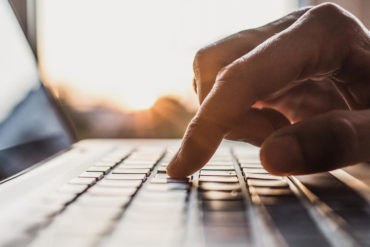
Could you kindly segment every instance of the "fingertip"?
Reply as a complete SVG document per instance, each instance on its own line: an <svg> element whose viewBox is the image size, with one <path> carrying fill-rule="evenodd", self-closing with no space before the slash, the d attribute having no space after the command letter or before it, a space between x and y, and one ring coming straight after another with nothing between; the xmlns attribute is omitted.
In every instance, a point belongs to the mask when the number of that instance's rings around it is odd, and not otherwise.
<svg viewBox="0 0 370 247"><path fill-rule="evenodd" d="M173 160L172 160L167 167L166 170L167 176L168 174L171 178L175 178L177 176L176 169L174 169L174 164Z"/></svg>
<svg viewBox="0 0 370 247"><path fill-rule="evenodd" d="M167 175L171 178L184 178L187 176L183 174L178 172L175 168L174 170L171 166L168 166L166 170Z"/></svg>
<svg viewBox="0 0 370 247"><path fill-rule="evenodd" d="M178 152L173 158L169 164L166 170L167 174L172 178L184 178L189 175L186 170L183 169L184 165L179 162L178 157Z"/></svg>
<svg viewBox="0 0 370 247"><path fill-rule="evenodd" d="M167 174L173 178L183 178L192 174L204 166L214 153L222 140L225 133L217 126L213 122L205 121L200 118L195 117L191 122L188 127L183 138L182 143L178 151L170 163L167 169Z"/></svg>
<svg viewBox="0 0 370 247"><path fill-rule="evenodd" d="M305 166L301 148L295 136L290 134L285 134L283 135L273 135L268 138L262 145L260 152L260 157L262 164L266 170L272 174L282 176L286 176L294 174L300 173Z"/></svg>

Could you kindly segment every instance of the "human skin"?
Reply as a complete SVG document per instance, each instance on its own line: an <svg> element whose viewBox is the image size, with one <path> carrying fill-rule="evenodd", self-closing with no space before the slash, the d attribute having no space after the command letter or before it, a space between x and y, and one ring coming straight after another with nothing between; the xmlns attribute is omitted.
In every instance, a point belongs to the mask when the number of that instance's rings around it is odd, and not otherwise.
<svg viewBox="0 0 370 247"><path fill-rule="evenodd" d="M266 170L275 175L288 175L307 174L335 169L370 159L370 33L356 17L337 5L328 3L296 11L274 22L259 28L240 32L203 48L196 54L194 62L194 86L201 104L199 109L187 128L181 146L167 168L168 175L176 179L187 176L202 168L212 156L223 139L239 140L261 146L260 155L262 164Z"/></svg>

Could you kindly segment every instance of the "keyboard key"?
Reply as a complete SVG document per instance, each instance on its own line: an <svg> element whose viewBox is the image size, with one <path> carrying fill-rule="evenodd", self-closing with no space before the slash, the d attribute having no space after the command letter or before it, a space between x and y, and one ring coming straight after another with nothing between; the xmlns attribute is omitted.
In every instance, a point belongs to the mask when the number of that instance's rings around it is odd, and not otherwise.
<svg viewBox="0 0 370 247"><path fill-rule="evenodd" d="M93 167L94 166L95 167L106 167L113 168L111 167L115 166L116 163L114 162L106 162L101 161L94 163Z"/></svg>
<svg viewBox="0 0 370 247"><path fill-rule="evenodd" d="M234 171L210 171L202 170L201 172L200 170L200 175L209 176L228 176L232 177L236 176L236 172Z"/></svg>
<svg viewBox="0 0 370 247"><path fill-rule="evenodd" d="M143 191L138 194L136 198L142 200L147 200L148 202L157 201L170 201L174 200L185 201L186 197L187 197L187 193L186 191L174 190L173 191L161 192Z"/></svg>
<svg viewBox="0 0 370 247"><path fill-rule="evenodd" d="M138 189L134 187L126 188L117 188L109 187L95 186L88 190L88 192L89 194L99 196L132 196L137 190Z"/></svg>
<svg viewBox="0 0 370 247"><path fill-rule="evenodd" d="M208 211L233 211L244 210L245 207L243 201L230 201L214 200L210 200L208 201L203 201L202 204L203 208Z"/></svg>
<svg viewBox="0 0 370 247"><path fill-rule="evenodd" d="M231 159L230 160L224 161L214 161L212 160L207 163L207 165L218 166L233 166L233 163Z"/></svg>
<svg viewBox="0 0 370 247"><path fill-rule="evenodd" d="M111 153L107 155L108 158L112 158L113 160L113 158L122 160L124 158L128 155L129 152L126 150L122 152L118 152L116 151Z"/></svg>
<svg viewBox="0 0 370 247"><path fill-rule="evenodd" d="M253 246L250 233L245 225L237 226L228 225L224 226L214 225L206 225L203 230L205 238L205 246L215 246L219 247L224 246Z"/></svg>
<svg viewBox="0 0 370 247"><path fill-rule="evenodd" d="M93 166L89 168L85 171L90 172L103 172L105 175L111 168L108 166Z"/></svg>
<svg viewBox="0 0 370 247"><path fill-rule="evenodd" d="M159 184L176 183L186 183L186 184L190 181L187 179L180 179L164 178L154 178L149 182L155 184Z"/></svg>
<svg viewBox="0 0 370 247"><path fill-rule="evenodd" d="M160 162L160 166L167 167L169 164L171 160L171 159L168 160L164 159Z"/></svg>
<svg viewBox="0 0 370 247"><path fill-rule="evenodd" d="M226 183L208 182L201 182L199 186L200 189L203 190L210 190L215 191L213 190L222 191L227 191L240 190L241 188L239 183Z"/></svg>
<svg viewBox="0 0 370 247"><path fill-rule="evenodd" d="M243 172L244 174L248 173L257 174L269 174L265 169L261 168L243 168Z"/></svg>
<svg viewBox="0 0 370 247"><path fill-rule="evenodd" d="M99 181L96 186L111 187L125 188L134 187L136 188L139 187L142 183L144 181L140 180L110 180L104 179L100 181Z"/></svg>
<svg viewBox="0 0 370 247"><path fill-rule="evenodd" d="M242 198L242 196L240 192L230 192L212 191L209 191L205 192L200 192L200 197L204 200L241 200Z"/></svg>
<svg viewBox="0 0 370 247"><path fill-rule="evenodd" d="M258 195L267 196L279 196L292 195L292 191L291 190L287 188L283 189L277 188L272 188L258 187L254 187L253 189Z"/></svg>
<svg viewBox="0 0 370 247"><path fill-rule="evenodd" d="M178 190L182 190L184 191L189 189L189 185L184 183L175 183L157 184L153 183L148 185L145 187L145 190L150 191L158 192L165 191Z"/></svg>
<svg viewBox="0 0 370 247"><path fill-rule="evenodd" d="M81 178L94 178L98 180L101 179L104 175L104 173L102 172L84 172L78 176Z"/></svg>
<svg viewBox="0 0 370 247"><path fill-rule="evenodd" d="M205 166L200 170L206 170L217 171L221 170L222 171L235 171L235 170L234 166L230 165L231 166L217 166L211 165L207 165Z"/></svg>
<svg viewBox="0 0 370 247"><path fill-rule="evenodd" d="M124 160L121 165L123 166L126 165L153 165L157 162L154 160L140 160L126 159L128 160Z"/></svg>
<svg viewBox="0 0 370 247"><path fill-rule="evenodd" d="M252 179L248 179L247 181L248 185L250 185L256 187L267 187L282 188L289 187L289 185L287 181L283 180L268 180Z"/></svg>
<svg viewBox="0 0 370 247"><path fill-rule="evenodd" d="M47 219L56 215L61 211L66 203L52 203L42 200L40 204L35 204L28 207L18 215L15 217L20 217L20 223L25 225L29 225L30 228L34 224L38 225L39 223L43 223L45 219Z"/></svg>
<svg viewBox="0 0 370 247"><path fill-rule="evenodd" d="M59 188L58 191L59 192L66 193L79 194L86 190L88 187L88 185L86 184L65 184Z"/></svg>
<svg viewBox="0 0 370 247"><path fill-rule="evenodd" d="M203 223L208 226L210 225L215 226L245 226L246 224L246 216L244 212L242 211L234 211L236 212L230 211L207 211L203 213Z"/></svg>
<svg viewBox="0 0 370 247"><path fill-rule="evenodd" d="M124 168L116 168L118 169L114 169L112 173L115 174L144 174L148 175L150 171L150 169L140 169Z"/></svg>
<svg viewBox="0 0 370 247"><path fill-rule="evenodd" d="M105 179L110 180L144 180L146 179L146 175L144 174L108 174Z"/></svg>
<svg viewBox="0 0 370 247"><path fill-rule="evenodd" d="M128 158L133 159L157 159L162 155L163 151L164 150L157 150L148 152L146 151L140 150L135 152Z"/></svg>
<svg viewBox="0 0 370 247"><path fill-rule="evenodd" d="M157 173L155 176L155 178L170 178L168 174L164 173Z"/></svg>
<svg viewBox="0 0 370 247"><path fill-rule="evenodd" d="M277 196L267 196L259 195L259 198L262 203L267 206L273 206L277 205L281 207L293 205L291 204L299 204L299 202L297 202L297 198L293 195Z"/></svg>
<svg viewBox="0 0 370 247"><path fill-rule="evenodd" d="M235 176L202 176L202 174L199 178L199 181L202 182L221 182L230 183L234 183L238 182L238 178Z"/></svg>
<svg viewBox="0 0 370 247"><path fill-rule="evenodd" d="M141 234L145 233L146 238L148 234L152 235L154 229L162 229L162 234L165 232L164 229L170 226L175 227L180 227L183 218L181 213L177 211L171 212L173 211L160 211L157 213L150 213L146 214L145 212L139 211L130 210L125 213L124 218L126 224L135 227L139 226L141 223ZM153 243L149 244L145 245L138 245L143 247L150 246L159 246ZM127 245L129 246L136 247L137 245ZM161 241L156 241L154 242L158 243ZM164 245L167 246L173 246L171 245ZM149 230L148 227L152 228ZM146 231L147 228L149 231Z"/></svg>
<svg viewBox="0 0 370 247"><path fill-rule="evenodd" d="M141 169L152 169L154 167L154 163L152 164L129 164L123 163L125 164L121 164L116 168L126 168Z"/></svg>
<svg viewBox="0 0 370 247"><path fill-rule="evenodd" d="M244 158L237 160L240 162L238 163L247 164L260 164L261 162L259 158Z"/></svg>
<svg viewBox="0 0 370 247"><path fill-rule="evenodd" d="M148 201L144 199L142 200L133 200L132 204L130 205L130 209L136 211L140 211L144 214L148 214L157 213L161 211L168 212L177 212L182 211L185 209L186 203L183 201L168 201L160 200Z"/></svg>
<svg viewBox="0 0 370 247"><path fill-rule="evenodd" d="M65 212L63 212L63 215L75 218L77 220L85 220L89 221L96 220L100 221L103 220L111 220L115 219L122 213L122 209L119 207L112 207L108 209L104 207L94 206L83 206L77 203L73 204L67 208Z"/></svg>
<svg viewBox="0 0 370 247"><path fill-rule="evenodd" d="M41 204L46 204L44 205L52 207L55 206L63 206L68 203L69 203L75 199L76 197L76 195L72 193L59 193L54 194L51 194L41 198L40 201Z"/></svg>
<svg viewBox="0 0 370 247"><path fill-rule="evenodd" d="M68 228L68 226L62 225L57 225L53 224L50 228L46 229L47 233L38 238L29 245L26 245L32 247L47 246L51 246L51 242L53 247L64 247L69 246L67 247L80 246L96 246L102 236L96 235L97 232L101 232L101 230L92 232L93 230L86 231L92 235L87 236L81 233L78 237L76 234L78 232L72 232L75 230L72 228ZM57 230L63 229L67 227L70 232L64 232L66 231L60 232ZM51 241L50 236L54 236Z"/></svg>
<svg viewBox="0 0 370 247"><path fill-rule="evenodd" d="M252 163L241 163L240 166L242 168L263 168L263 166L259 163L253 164L255 163L250 164Z"/></svg>
<svg viewBox="0 0 370 247"><path fill-rule="evenodd" d="M117 164L119 162L124 158L120 156L108 156L101 159L102 162L114 163Z"/></svg>
<svg viewBox="0 0 370 247"><path fill-rule="evenodd" d="M96 179L94 178L89 178L91 177L85 178L84 178L79 177L75 178L68 182L71 184L89 185L93 184L94 182L95 184Z"/></svg>
<svg viewBox="0 0 370 247"><path fill-rule="evenodd" d="M162 226L164 222L169 223L179 219L184 212L185 206L185 202L182 202L181 207L173 206L170 204L166 205L165 203L164 205L153 203L149 204L147 207L143 207L137 206L139 204L130 205L130 210L125 213L124 219L127 225L128 218L125 217L129 214L131 219L130 225L136 227L141 223L141 227L142 229L151 225L153 229L154 228L158 228Z"/></svg>
<svg viewBox="0 0 370 247"><path fill-rule="evenodd" d="M129 201L130 201L131 197L127 196L108 197L102 196L96 196L88 194L83 194L76 202L76 203L82 206L91 206L112 207L122 207L126 206Z"/></svg>
<svg viewBox="0 0 370 247"><path fill-rule="evenodd" d="M246 173L245 176L248 179L252 179L269 180L281 180L282 178L283 177L277 176L276 176L268 174L258 174Z"/></svg>
<svg viewBox="0 0 370 247"><path fill-rule="evenodd" d="M76 220L76 218L61 214L63 215L57 217L55 221L51 224L49 229L54 231L49 236L57 236L64 235L64 238L73 238L73 236L89 236L93 237L97 235L101 235L105 233L109 229L112 224L112 221L102 221L97 224L93 224L86 220ZM68 246L80 246L78 245L73 245L69 244ZM86 245L80 245L83 246L88 246ZM78 243L81 244L83 243Z"/></svg>
<svg viewBox="0 0 370 247"><path fill-rule="evenodd" d="M166 173L166 167L159 167L157 170L158 173Z"/></svg>

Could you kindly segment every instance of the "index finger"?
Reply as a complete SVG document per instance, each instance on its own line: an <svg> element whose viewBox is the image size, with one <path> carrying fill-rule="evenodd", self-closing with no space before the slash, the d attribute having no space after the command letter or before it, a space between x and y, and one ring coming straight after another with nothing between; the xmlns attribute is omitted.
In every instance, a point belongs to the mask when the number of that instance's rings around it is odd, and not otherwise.
<svg viewBox="0 0 370 247"><path fill-rule="evenodd" d="M191 174L202 167L211 157L216 150L225 135L238 121L242 116L256 101L264 98L278 91L293 81L305 79L312 77L326 75L338 70L348 54L347 37L336 30L330 30L338 25L338 21L342 26L343 32L347 31L343 18L349 18L349 16L339 14L344 10L331 4L326 4L311 9L294 24L284 31L268 39L249 53L238 59L224 69L217 77L215 84L186 131L181 147L170 164L167 171L171 177L183 177ZM343 36L347 39L343 40Z"/></svg>

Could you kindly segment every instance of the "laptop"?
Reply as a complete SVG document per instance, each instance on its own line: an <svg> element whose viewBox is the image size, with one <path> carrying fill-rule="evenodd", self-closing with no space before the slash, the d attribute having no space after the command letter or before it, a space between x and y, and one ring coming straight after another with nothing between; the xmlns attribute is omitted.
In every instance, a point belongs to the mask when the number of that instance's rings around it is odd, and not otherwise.
<svg viewBox="0 0 370 247"><path fill-rule="evenodd" d="M13 3L17 16L8 0L0 0L0 182L0 246L26 246L45 247L66 246L70 247L107 246L285 246L370 246L370 169L367 163L329 172L306 176L279 177L267 173L260 164L258 148L245 143L225 141L204 168L185 179L171 179L165 174L166 167L179 145L180 140L156 139L88 140L76 141L69 121L48 90L40 81L34 54L22 30L26 30L25 5Z"/></svg>

